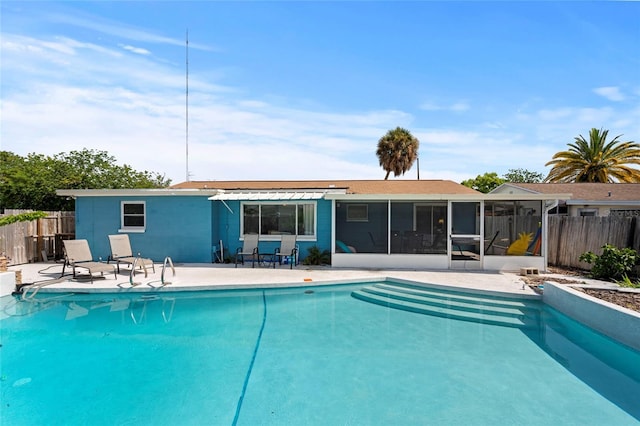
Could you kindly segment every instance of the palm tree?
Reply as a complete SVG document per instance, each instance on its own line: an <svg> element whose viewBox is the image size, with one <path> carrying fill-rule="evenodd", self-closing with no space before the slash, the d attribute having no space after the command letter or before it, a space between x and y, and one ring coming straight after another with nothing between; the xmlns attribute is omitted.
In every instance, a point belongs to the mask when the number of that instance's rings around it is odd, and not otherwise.
<svg viewBox="0 0 640 426"><path fill-rule="evenodd" d="M415 161L418 155L419 141L407 130L398 126L397 128L390 130L378 141L376 154L379 160L379 164L387 172L384 179L387 180L390 173L393 171L394 176L398 176L408 171Z"/></svg>
<svg viewBox="0 0 640 426"><path fill-rule="evenodd" d="M546 182L565 183L582 182L611 183L615 182L628 183L640 183L640 170L631 166L640 164L640 144L631 141L623 142L618 139L623 135L619 135L607 143L608 130L592 128L590 132L588 141L581 135L575 138L575 143L568 143L569 150L556 153L551 160L545 166L553 166L545 180Z"/></svg>

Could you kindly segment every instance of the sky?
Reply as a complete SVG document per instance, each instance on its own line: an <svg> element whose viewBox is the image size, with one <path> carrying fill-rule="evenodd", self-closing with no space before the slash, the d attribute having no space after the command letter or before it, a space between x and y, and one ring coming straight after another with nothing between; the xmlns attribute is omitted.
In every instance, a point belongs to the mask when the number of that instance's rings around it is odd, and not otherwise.
<svg viewBox="0 0 640 426"><path fill-rule="evenodd" d="M396 126L406 128L420 141L419 160L401 179L447 179L459 182L493 171L501 176L513 169L523 169L547 175L551 158L593 127L609 130L609 136L640 142L640 2L561 1L522 2L512 1L112 1L4 1L0 2L0 149L24 156L33 153L51 156L85 148L103 151L137 170L157 173L177 183L189 180L253 180L384 179L384 174L375 153L378 140Z"/></svg>

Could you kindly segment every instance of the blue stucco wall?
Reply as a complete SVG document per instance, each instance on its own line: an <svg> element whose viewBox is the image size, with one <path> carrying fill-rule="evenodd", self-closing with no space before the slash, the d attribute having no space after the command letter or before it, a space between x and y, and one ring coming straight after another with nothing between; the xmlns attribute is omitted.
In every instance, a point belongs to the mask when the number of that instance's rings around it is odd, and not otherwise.
<svg viewBox="0 0 640 426"><path fill-rule="evenodd" d="M165 257L170 256L174 262L197 263L212 261L212 203L205 197L169 197L79 197L76 201L76 239L87 239L95 259L101 257L106 260L110 253L108 234L118 234L120 229L121 201L146 201L146 229L144 233L128 233L134 254L138 253L159 262L163 261Z"/></svg>
<svg viewBox="0 0 640 426"><path fill-rule="evenodd" d="M226 201L231 211L220 201L209 201L207 196L119 197L79 197L76 201L76 238L88 240L94 259L107 259L110 253L108 235L120 233L121 201L146 201L146 229L144 233L129 232L129 236L133 252L160 262L169 255L174 262L195 263L210 263L213 258L213 246L223 241L226 256L234 254L237 248L242 246L240 231L241 210L239 201ZM330 250L331 232L331 201L317 200L317 240L313 241L298 240L300 261L307 256L309 248L316 245L322 250ZM280 243L276 241L260 241L260 250L264 253L272 253Z"/></svg>

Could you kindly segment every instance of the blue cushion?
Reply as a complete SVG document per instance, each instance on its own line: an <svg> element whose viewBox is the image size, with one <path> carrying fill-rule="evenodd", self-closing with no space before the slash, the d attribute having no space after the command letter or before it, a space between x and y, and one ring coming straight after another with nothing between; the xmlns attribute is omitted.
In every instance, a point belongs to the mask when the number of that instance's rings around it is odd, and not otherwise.
<svg viewBox="0 0 640 426"><path fill-rule="evenodd" d="M348 253L353 253L352 251L346 244L339 240L336 240L336 244L343 252Z"/></svg>

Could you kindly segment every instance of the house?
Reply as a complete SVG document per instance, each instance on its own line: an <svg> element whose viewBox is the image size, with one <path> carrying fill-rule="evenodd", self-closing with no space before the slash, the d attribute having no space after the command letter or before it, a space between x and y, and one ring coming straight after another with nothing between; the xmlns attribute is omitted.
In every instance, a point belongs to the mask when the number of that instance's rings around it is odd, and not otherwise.
<svg viewBox="0 0 640 426"><path fill-rule="evenodd" d="M559 199L569 199L569 195L530 192L484 194L448 180L318 180L314 181L189 181L163 189L57 190L57 195L76 198L76 238L88 239L93 254L105 258L109 255L108 234L128 233L134 250L159 262L170 256L174 262L198 263L215 261L221 242L228 256L241 246L244 234L259 234L261 253L272 253L278 245L282 234L296 234L301 260L312 246L332 252L331 265L335 267L443 269L498 270L517 270L523 266L546 270L546 229L548 212L556 206Z"/></svg>
<svg viewBox="0 0 640 426"><path fill-rule="evenodd" d="M627 217L640 216L640 184L630 183L505 183L494 190L491 194L553 194L564 193L572 195L570 199L559 200L558 209L551 214L562 214L570 216L618 216Z"/></svg>

